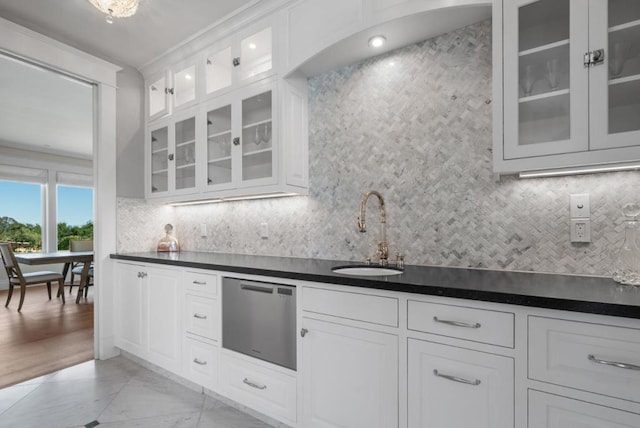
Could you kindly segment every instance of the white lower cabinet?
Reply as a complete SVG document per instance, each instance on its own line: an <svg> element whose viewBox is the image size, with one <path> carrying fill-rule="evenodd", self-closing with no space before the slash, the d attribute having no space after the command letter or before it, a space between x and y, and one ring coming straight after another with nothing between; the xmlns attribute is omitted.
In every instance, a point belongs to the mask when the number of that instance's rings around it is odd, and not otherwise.
<svg viewBox="0 0 640 428"><path fill-rule="evenodd" d="M528 390L528 401L529 415L528 428L635 428L640 427L640 415L582 401L533 390Z"/></svg>
<svg viewBox="0 0 640 428"><path fill-rule="evenodd" d="M295 425L296 419L296 377L295 372L285 369L280 369L268 363L224 349L220 352L220 385L219 390L221 394L233 400L256 410L268 416L291 425Z"/></svg>
<svg viewBox="0 0 640 428"><path fill-rule="evenodd" d="M120 261L115 263L115 345L124 350L287 425L300 428L568 428L640 428L640 322L636 320L403 293L306 283L298 285L298 345L297 372L224 349L220 340L222 295L219 291L221 272ZM263 276L262 282L283 281Z"/></svg>
<svg viewBox="0 0 640 428"><path fill-rule="evenodd" d="M179 372L181 364L180 321L179 312L179 271L171 268L160 268L143 264L135 264L117 263L116 268L116 337L115 342L120 348L172 372Z"/></svg>
<svg viewBox="0 0 640 428"><path fill-rule="evenodd" d="M420 340L408 339L408 424L410 428L426 427L433 428L511 428L514 424L514 403L513 399L514 377L514 362L512 358Z"/></svg>
<svg viewBox="0 0 640 428"><path fill-rule="evenodd" d="M389 428L398 426L398 337L394 335L361 328L304 317L301 322L304 335L300 341L302 349L302 370L299 374L303 390L301 426L306 428L327 427L356 428Z"/></svg>
<svg viewBox="0 0 640 428"><path fill-rule="evenodd" d="M185 337L183 340L183 365L182 369L185 378L202 386L211 390L217 390L218 386L218 377L219 349L216 345L199 340L192 337Z"/></svg>

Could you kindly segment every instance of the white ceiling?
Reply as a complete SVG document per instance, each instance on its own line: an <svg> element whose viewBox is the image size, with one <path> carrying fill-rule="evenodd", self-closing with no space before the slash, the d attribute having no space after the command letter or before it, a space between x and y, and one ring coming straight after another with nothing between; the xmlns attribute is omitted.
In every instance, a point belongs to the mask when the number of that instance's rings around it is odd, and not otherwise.
<svg viewBox="0 0 640 428"><path fill-rule="evenodd" d="M161 55L184 40L217 22L237 10L255 4L258 0L140 0L138 11L133 17L116 19L113 24L107 24L104 15L87 0L0 0L0 16L6 19L119 65L128 65L138 68Z"/></svg>

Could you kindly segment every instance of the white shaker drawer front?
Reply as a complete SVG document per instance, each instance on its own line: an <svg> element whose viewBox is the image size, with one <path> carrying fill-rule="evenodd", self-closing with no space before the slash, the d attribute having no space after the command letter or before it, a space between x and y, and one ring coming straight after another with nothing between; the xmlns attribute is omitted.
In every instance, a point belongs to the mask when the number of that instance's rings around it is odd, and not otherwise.
<svg viewBox="0 0 640 428"><path fill-rule="evenodd" d="M423 332L446 336L510 348L514 348L514 314L512 313L433 303L408 300L408 329Z"/></svg>
<svg viewBox="0 0 640 428"><path fill-rule="evenodd" d="M529 390L528 407L529 423L528 428L631 428L640 427L640 415L611 408L533 390Z"/></svg>
<svg viewBox="0 0 640 428"><path fill-rule="evenodd" d="M217 300L188 294L186 296L186 311L185 315L186 329L187 332L214 340L218 340L218 330L217 332L218 317Z"/></svg>
<svg viewBox="0 0 640 428"><path fill-rule="evenodd" d="M529 316L529 378L632 401L640 402L640 330L636 329L555 319Z"/></svg>
<svg viewBox="0 0 640 428"><path fill-rule="evenodd" d="M347 292L320 289L308 287L302 287L302 309L309 312L313 312L348 319L395 327L398 327L398 299L394 298Z"/></svg>
<svg viewBox="0 0 640 428"><path fill-rule="evenodd" d="M189 290L198 292L199 294L208 295L214 298L217 294L217 276L215 275L191 271L187 271L184 275L184 280L186 284L186 288Z"/></svg>
<svg viewBox="0 0 640 428"><path fill-rule="evenodd" d="M278 419L283 417L290 421L296 421L296 380L294 376L290 376L247 361L236 357L223 350L220 356L220 391L226 396L256 410Z"/></svg>
<svg viewBox="0 0 640 428"><path fill-rule="evenodd" d="M217 389L218 382L218 353L219 349L217 346L201 342L188 337L184 339L183 369L186 378L205 387L213 390Z"/></svg>

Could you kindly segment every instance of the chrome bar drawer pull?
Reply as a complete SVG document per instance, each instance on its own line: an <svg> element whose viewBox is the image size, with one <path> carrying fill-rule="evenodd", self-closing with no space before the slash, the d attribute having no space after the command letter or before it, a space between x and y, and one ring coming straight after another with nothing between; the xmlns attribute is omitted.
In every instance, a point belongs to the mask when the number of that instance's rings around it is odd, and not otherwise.
<svg viewBox="0 0 640 428"><path fill-rule="evenodd" d="M194 313L193 316L194 318L203 320L207 319L207 316L206 315L202 315L197 313Z"/></svg>
<svg viewBox="0 0 640 428"><path fill-rule="evenodd" d="M600 364L617 367L619 368L633 370L640 370L640 366L638 365L626 363L604 360L596 358L593 354L588 354L588 360L598 364Z"/></svg>
<svg viewBox="0 0 640 428"><path fill-rule="evenodd" d="M433 372L435 376L443 378L452 381L456 382L475 386L480 385L481 381L479 379L471 380L465 379L460 377L439 373L437 369L434 369Z"/></svg>
<svg viewBox="0 0 640 428"><path fill-rule="evenodd" d="M442 320L440 319L436 316L433 317L434 322L460 327L477 329L481 327L481 323L468 323L456 321L448 320Z"/></svg>
<svg viewBox="0 0 640 428"><path fill-rule="evenodd" d="M254 388L262 390L266 389L268 387L265 385L259 385L250 381L246 378L244 378L243 383L244 383Z"/></svg>
<svg viewBox="0 0 640 428"><path fill-rule="evenodd" d="M197 358L194 358L193 362L196 364L204 366L205 365L207 365L207 362L206 361L202 361Z"/></svg>
<svg viewBox="0 0 640 428"><path fill-rule="evenodd" d="M205 285L207 284L206 281L201 281L195 280L191 283L198 285Z"/></svg>

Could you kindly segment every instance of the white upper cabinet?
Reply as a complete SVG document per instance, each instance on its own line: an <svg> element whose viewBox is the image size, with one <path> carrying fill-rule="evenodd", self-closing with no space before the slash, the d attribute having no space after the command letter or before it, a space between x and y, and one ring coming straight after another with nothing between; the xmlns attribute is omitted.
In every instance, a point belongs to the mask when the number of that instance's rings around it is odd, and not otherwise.
<svg viewBox="0 0 640 428"><path fill-rule="evenodd" d="M240 187L270 184L275 183L277 167L274 154L276 146L273 140L278 141L278 135L274 133L274 103L277 96L276 87L271 81L255 85L250 85L229 97L219 97L205 107L207 128L206 155L207 166L206 191L212 191Z"/></svg>
<svg viewBox="0 0 640 428"><path fill-rule="evenodd" d="M191 109L164 120L155 123L149 128L146 147L147 175L147 181L145 191L147 197L154 197L178 194L193 193L196 189L196 149L197 116L195 110Z"/></svg>
<svg viewBox="0 0 640 428"><path fill-rule="evenodd" d="M494 172L505 173L628 162L640 159L640 83L640 3L629 0L617 0L590 2L575 0L504 0L495 4L494 15L495 45L494 60L494 85L497 104L494 113Z"/></svg>
<svg viewBox="0 0 640 428"><path fill-rule="evenodd" d="M166 69L146 80L149 82L146 86L147 112L147 119L154 120L166 116L177 110L194 105L198 99L198 84L199 74L197 68L197 59L192 59Z"/></svg>
<svg viewBox="0 0 640 428"><path fill-rule="evenodd" d="M273 64L273 31L272 26L264 24L235 36L206 50L204 61L205 91L206 96L218 95L224 91L259 80L272 74L274 69Z"/></svg>

